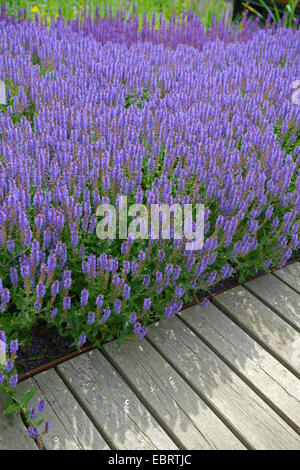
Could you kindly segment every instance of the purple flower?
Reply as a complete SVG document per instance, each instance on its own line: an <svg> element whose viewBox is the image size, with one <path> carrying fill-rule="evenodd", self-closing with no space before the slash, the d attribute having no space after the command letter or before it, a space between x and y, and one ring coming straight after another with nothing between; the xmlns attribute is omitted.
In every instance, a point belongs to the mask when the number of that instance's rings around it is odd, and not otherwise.
<svg viewBox="0 0 300 470"><path fill-rule="evenodd" d="M63 298L63 310L67 310L70 309L71 305L71 298L68 296L67 296Z"/></svg>
<svg viewBox="0 0 300 470"><path fill-rule="evenodd" d="M37 300L36 302L35 300L34 307L37 313L38 312L40 311L42 306L41 302Z"/></svg>
<svg viewBox="0 0 300 470"><path fill-rule="evenodd" d="M43 283L39 283L36 288L37 297L39 298L39 299L44 297L45 295L45 285Z"/></svg>
<svg viewBox="0 0 300 470"><path fill-rule="evenodd" d="M172 279L175 281L179 278L181 270L180 266L178 265L177 264L173 273Z"/></svg>
<svg viewBox="0 0 300 470"><path fill-rule="evenodd" d="M171 264L169 264L166 266L165 273L167 276L170 276L173 270L173 265Z"/></svg>
<svg viewBox="0 0 300 470"><path fill-rule="evenodd" d="M18 340L16 339L17 340L12 340L10 343L10 353L12 354L16 354L18 350Z"/></svg>
<svg viewBox="0 0 300 470"><path fill-rule="evenodd" d="M16 268L10 268L10 278L12 283L14 287L16 287L18 283L18 273Z"/></svg>
<svg viewBox="0 0 300 470"><path fill-rule="evenodd" d="M3 343L7 343L7 339L4 331L2 330L0 330L0 341L5 342Z"/></svg>
<svg viewBox="0 0 300 470"><path fill-rule="evenodd" d="M14 367L14 363L13 361L9 359L6 364L6 368L8 372L11 372L12 371Z"/></svg>
<svg viewBox="0 0 300 470"><path fill-rule="evenodd" d="M144 277L143 281L143 285L146 287L148 287L150 283L150 275L148 274L147 273Z"/></svg>
<svg viewBox="0 0 300 470"><path fill-rule="evenodd" d="M67 290L70 289L71 285L71 270L70 272L67 268L64 272L63 270L62 279L62 288Z"/></svg>
<svg viewBox="0 0 300 470"><path fill-rule="evenodd" d="M52 283L51 288L51 296L54 297L58 294L59 290L59 282L60 281L56 280Z"/></svg>
<svg viewBox="0 0 300 470"><path fill-rule="evenodd" d="M42 399L41 398L38 402L38 410L41 412L43 412L46 404L44 400Z"/></svg>
<svg viewBox="0 0 300 470"><path fill-rule="evenodd" d="M133 274L137 274L138 264L137 262L133 261L131 263L131 269Z"/></svg>
<svg viewBox="0 0 300 470"><path fill-rule="evenodd" d="M136 333L138 333L142 327L142 324L140 322L136 322L134 325L133 331Z"/></svg>
<svg viewBox="0 0 300 470"><path fill-rule="evenodd" d="M137 317L137 316L136 312L132 312L130 316L130 323L135 324Z"/></svg>
<svg viewBox="0 0 300 470"><path fill-rule="evenodd" d="M88 324L90 324L90 325L94 323L95 319L95 313L93 312L89 312L88 315Z"/></svg>
<svg viewBox="0 0 300 470"><path fill-rule="evenodd" d="M142 326L143 325L139 322L136 322L133 329L134 332L137 333L139 341L140 340L146 335L148 329Z"/></svg>
<svg viewBox="0 0 300 470"><path fill-rule="evenodd" d="M15 250L15 244L14 240L12 240L11 238L7 240L7 248L10 253L13 253Z"/></svg>
<svg viewBox="0 0 300 470"><path fill-rule="evenodd" d="M27 429L27 433L29 437L33 439L37 439L38 435L38 431L37 427L31 427L31 426Z"/></svg>
<svg viewBox="0 0 300 470"><path fill-rule="evenodd" d="M46 421L44 425L44 433L47 433L48 432L51 425L50 421Z"/></svg>
<svg viewBox="0 0 300 470"><path fill-rule="evenodd" d="M52 319L56 317L57 313L57 308L53 308L50 312L50 318Z"/></svg>
<svg viewBox="0 0 300 470"><path fill-rule="evenodd" d="M210 301L208 300L210 299L204 298L202 302L201 301L201 306L203 307L207 307L205 306L209 305Z"/></svg>
<svg viewBox="0 0 300 470"><path fill-rule="evenodd" d="M140 340L144 338L148 330L148 328L143 327L139 329L138 334L138 339Z"/></svg>
<svg viewBox="0 0 300 470"><path fill-rule="evenodd" d="M18 383L18 375L16 374L17 375L13 375L11 376L9 381L10 385L11 386L13 387L17 385Z"/></svg>
<svg viewBox="0 0 300 470"><path fill-rule="evenodd" d="M144 310L148 311L149 309L150 311L151 304L151 300L150 298L146 298L144 301L144 305L143 306Z"/></svg>
<svg viewBox="0 0 300 470"><path fill-rule="evenodd" d="M10 295L9 289L5 288L4 290L3 288L2 295L2 300L3 304L7 304L9 303Z"/></svg>
<svg viewBox="0 0 300 470"><path fill-rule="evenodd" d="M177 286L175 290L175 297L179 299L180 298L184 295L185 289L181 284Z"/></svg>
<svg viewBox="0 0 300 470"><path fill-rule="evenodd" d="M36 407L31 407L30 412L29 418L32 420L33 419L36 417L37 409Z"/></svg>
<svg viewBox="0 0 300 470"><path fill-rule="evenodd" d="M104 323L110 316L111 312L109 307L107 307L103 309L103 315L101 319L101 323Z"/></svg>
<svg viewBox="0 0 300 470"><path fill-rule="evenodd" d="M273 206L269 206L266 211L265 214L267 219L270 219L272 216L274 209L274 207Z"/></svg>
<svg viewBox="0 0 300 470"><path fill-rule="evenodd" d="M98 295L96 299L96 304L98 309L102 309L101 308L103 304L103 302L104 296L102 295Z"/></svg>
<svg viewBox="0 0 300 470"><path fill-rule="evenodd" d="M123 290L122 294L124 298L125 299L127 300L129 298L131 289L129 285L125 284L124 283Z"/></svg>
<svg viewBox="0 0 300 470"><path fill-rule="evenodd" d="M130 271L130 262L126 260L124 260L123 265L123 267L126 273L128 274Z"/></svg>
<svg viewBox="0 0 300 470"><path fill-rule="evenodd" d="M51 254L48 258L48 268L50 272L54 272L56 267L56 256L55 254Z"/></svg>
<svg viewBox="0 0 300 470"><path fill-rule="evenodd" d="M2 385L3 384L5 379L5 375L4 375L3 371L0 370L0 385Z"/></svg>
<svg viewBox="0 0 300 470"><path fill-rule="evenodd" d="M81 292L81 305L82 307L87 305L89 296L89 291L87 289L83 289Z"/></svg>
<svg viewBox="0 0 300 470"><path fill-rule="evenodd" d="M116 314L120 314L121 308L121 301L119 299L115 299L114 304L114 310Z"/></svg>
<svg viewBox="0 0 300 470"><path fill-rule="evenodd" d="M28 264L21 264L20 268L21 276L24 280L25 279L29 278L30 274L30 270Z"/></svg>
<svg viewBox="0 0 300 470"><path fill-rule="evenodd" d="M77 341L77 346L79 346L80 347L86 343L86 334L83 332L80 336L78 342Z"/></svg>

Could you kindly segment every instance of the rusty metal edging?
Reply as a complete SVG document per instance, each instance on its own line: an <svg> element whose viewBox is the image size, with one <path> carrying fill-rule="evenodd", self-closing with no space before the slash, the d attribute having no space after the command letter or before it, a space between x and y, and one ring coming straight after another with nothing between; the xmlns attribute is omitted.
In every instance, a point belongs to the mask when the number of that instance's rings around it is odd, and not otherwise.
<svg viewBox="0 0 300 470"><path fill-rule="evenodd" d="M83 348L79 351L74 351L44 364L29 371L19 375L19 383L51 368L53 368L62 363L73 358L90 351L97 347L90 345ZM281 268L274 268L270 269L270 271L256 275L247 280L246 282L262 277L275 271L279 270L296 263L300 261L300 257L294 260L287 263ZM221 294L234 288L240 285L239 283L236 283L231 286L225 288L214 293L213 293L203 297L207 299L210 299L217 295ZM194 301L184 305L181 310L182 311L193 306L198 302Z"/></svg>

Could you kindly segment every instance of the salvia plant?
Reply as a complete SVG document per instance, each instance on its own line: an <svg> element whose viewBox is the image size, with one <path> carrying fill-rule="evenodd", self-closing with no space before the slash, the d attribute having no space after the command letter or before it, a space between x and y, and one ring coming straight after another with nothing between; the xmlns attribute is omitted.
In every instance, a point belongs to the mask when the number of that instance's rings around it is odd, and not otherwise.
<svg viewBox="0 0 300 470"><path fill-rule="evenodd" d="M42 448L42 435L48 432L50 426L50 422L46 421L41 430L41 425L44 421L41 415L45 408L46 402L42 399L38 400L36 406L31 406L33 397L35 393L34 389L27 391L17 391L16 386L18 383L18 374L15 365L15 361L19 346L17 339L11 341L7 345L7 339L4 331L0 331L0 394L5 396L6 400L5 406L2 413L12 422L14 417L20 417L26 423L28 436L36 441L39 447Z"/></svg>
<svg viewBox="0 0 300 470"><path fill-rule="evenodd" d="M145 20L140 30L136 17L125 20L122 15L70 20L66 22L60 16L53 22L26 21L20 11L17 19L8 16L2 7L0 21L0 79L6 86L6 103L1 105L0 122L0 325L10 357L1 369L1 389L10 397L9 412L23 411L28 424L30 437L37 439L36 414L27 408L31 395L14 401L13 387L17 382L17 372L12 366L16 352L11 344L28 344L32 328L39 318L56 327L61 336L73 336L73 345L79 348L89 342L97 346L116 338L119 342L145 336L148 324L175 314L201 290L207 291L237 273L241 283L248 276L272 266L282 266L299 250L300 189L299 106L292 101L292 82L300 77L299 30L271 24L263 29L245 17L240 26L217 20L205 31L198 17L192 13L172 18L167 24L161 16L159 30ZM116 206L122 196L127 196L128 204L142 204L149 208L154 204L204 204L204 244L200 250L185 250L185 239L147 237L134 240L130 234L125 238L99 239L97 235L97 209L101 203Z"/></svg>

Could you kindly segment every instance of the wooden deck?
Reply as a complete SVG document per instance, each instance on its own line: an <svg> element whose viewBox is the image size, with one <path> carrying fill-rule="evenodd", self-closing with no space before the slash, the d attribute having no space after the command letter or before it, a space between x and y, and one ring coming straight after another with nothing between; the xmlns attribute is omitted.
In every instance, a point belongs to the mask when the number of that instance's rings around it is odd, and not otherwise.
<svg viewBox="0 0 300 470"><path fill-rule="evenodd" d="M206 307L195 306L168 320L152 327L144 340L124 344L118 351L113 343L106 345L103 352L95 349L24 382L21 387L35 386L39 390L36 398L43 397L47 403L45 418L51 421L52 425L44 440L45 449L125 449L129 450L226 449L300 449L300 262L219 295ZM0 449L32 449L36 445L26 437L23 425L18 422L14 428L9 427L5 418L0 416Z"/></svg>

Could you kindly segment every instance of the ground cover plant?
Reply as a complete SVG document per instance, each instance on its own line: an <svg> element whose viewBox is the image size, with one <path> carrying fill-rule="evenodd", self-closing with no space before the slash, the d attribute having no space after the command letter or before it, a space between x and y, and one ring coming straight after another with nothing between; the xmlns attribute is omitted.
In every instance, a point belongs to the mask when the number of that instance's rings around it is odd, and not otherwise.
<svg viewBox="0 0 300 470"><path fill-rule="evenodd" d="M270 25L263 29L245 18L239 26L218 21L205 31L197 17L191 13L161 24L159 30L145 22L140 31L136 18L77 19L65 23L62 18L42 24L8 17L2 8L0 23L0 78L5 84L7 102L0 107L0 326L3 355L0 376L0 391L8 395L7 415L22 411L29 426L29 437L37 437L36 412L25 410L31 395L15 398L18 371L14 364L20 347L28 345L32 329L40 320L57 329L62 337L70 336L78 348L89 342L99 346L115 337L122 341L144 337L149 322L174 315L201 290L206 290L237 272L240 281L260 270L283 265L299 250L300 189L299 108L291 83L300 76L299 29ZM186 250L186 239L143 238L135 240L129 235L125 240L117 237L101 240L97 234L97 207L108 203L116 207L124 195L130 204L143 204L148 208L154 204L204 204L205 240L200 250Z"/></svg>

